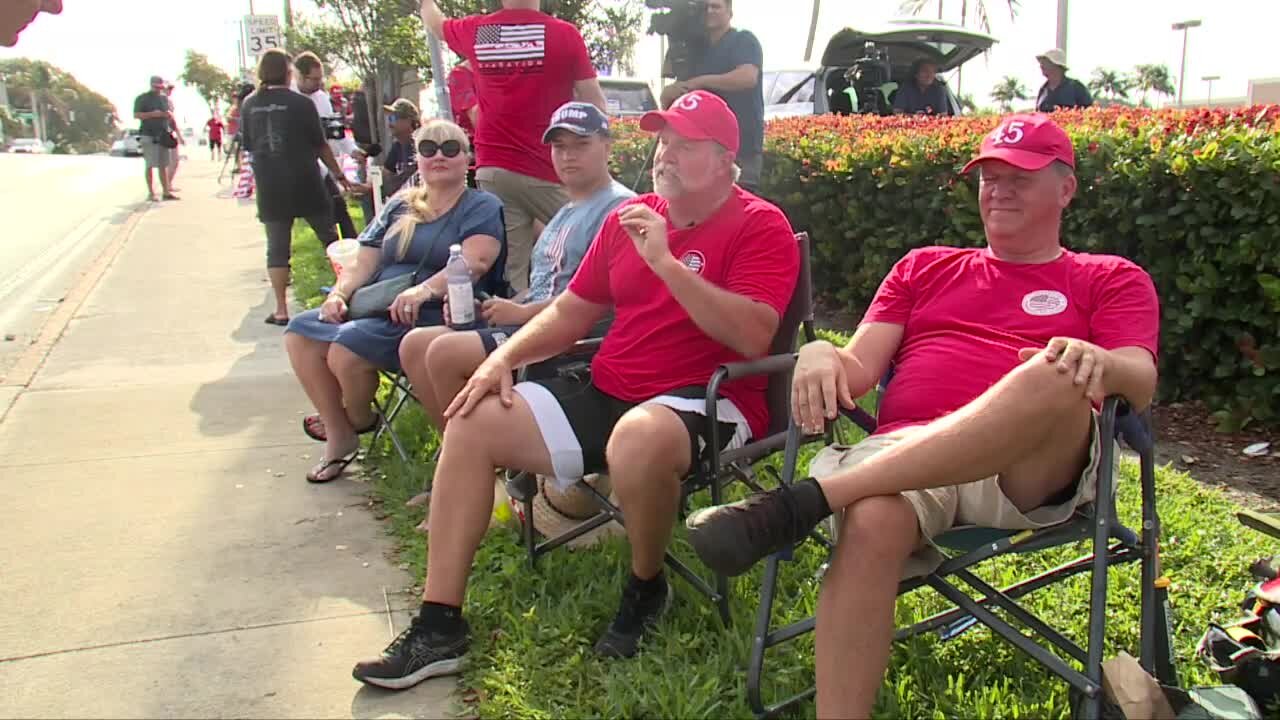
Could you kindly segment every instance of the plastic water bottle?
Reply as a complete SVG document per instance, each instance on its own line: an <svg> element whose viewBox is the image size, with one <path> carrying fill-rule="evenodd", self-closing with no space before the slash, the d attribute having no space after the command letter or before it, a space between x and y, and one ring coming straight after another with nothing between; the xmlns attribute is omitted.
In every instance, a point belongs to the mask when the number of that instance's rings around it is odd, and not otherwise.
<svg viewBox="0 0 1280 720"><path fill-rule="evenodd" d="M471 274L460 244L450 245L450 253L446 268L446 272L450 318L447 319L452 327L467 327L475 321L475 307Z"/></svg>

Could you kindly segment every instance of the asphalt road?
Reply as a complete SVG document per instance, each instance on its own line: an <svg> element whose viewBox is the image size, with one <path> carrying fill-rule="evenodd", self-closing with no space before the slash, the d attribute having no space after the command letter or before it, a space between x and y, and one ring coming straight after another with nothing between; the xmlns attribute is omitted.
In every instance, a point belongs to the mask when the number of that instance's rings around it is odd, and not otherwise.
<svg viewBox="0 0 1280 720"><path fill-rule="evenodd" d="M96 257L118 227L145 197L142 159L99 156L28 155L0 154L0 213L4 229L0 249L0 376L7 372L87 266Z"/></svg>

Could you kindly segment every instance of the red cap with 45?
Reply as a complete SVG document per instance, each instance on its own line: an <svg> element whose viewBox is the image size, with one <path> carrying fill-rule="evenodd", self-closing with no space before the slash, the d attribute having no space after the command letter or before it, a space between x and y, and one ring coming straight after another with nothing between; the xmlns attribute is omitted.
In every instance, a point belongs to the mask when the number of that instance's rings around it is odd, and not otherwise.
<svg viewBox="0 0 1280 720"><path fill-rule="evenodd" d="M1002 161L1024 170L1034 171L1042 169L1055 161L1061 161L1074 169L1075 163L1074 151L1070 138L1048 115L1038 113L1010 115L1002 119L999 125L983 139L978 156L965 165L961 173L967 173L982 162L992 160Z"/></svg>

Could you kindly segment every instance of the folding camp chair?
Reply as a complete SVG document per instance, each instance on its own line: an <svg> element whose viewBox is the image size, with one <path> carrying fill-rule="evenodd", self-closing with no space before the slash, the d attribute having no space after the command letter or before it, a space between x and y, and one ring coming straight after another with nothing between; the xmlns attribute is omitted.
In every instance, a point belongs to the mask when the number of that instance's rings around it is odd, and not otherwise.
<svg viewBox="0 0 1280 720"><path fill-rule="evenodd" d="M403 462L407 464L411 463L411 457L394 429L394 421L407 403L414 398L411 384L403 371L379 370L379 378L391 383L392 389L385 399L380 399L375 395L374 404L381 421L370 442L370 448L375 447L384 434L390 441L393 447Z"/></svg>
<svg viewBox="0 0 1280 720"><path fill-rule="evenodd" d="M1016 531L972 527L948 531L934 540L950 556L932 573L900 582L899 596L928 585L956 606L896 632L894 640L904 640L928 632L937 632L943 641L953 639L979 622L1072 685L1077 717L1100 718L1102 707L1102 667L1105 633L1108 570L1112 565L1141 561L1140 663L1165 685L1177 685L1167 614L1167 579L1159 575L1158 553L1159 521L1156 510L1154 436L1148 415L1134 414L1120 397L1105 400L1100 421L1101 437L1123 441L1139 454L1142 503L1142 528L1140 534L1123 526L1115 516L1114 442L1103 442L1094 503L1079 508L1075 515L1062 524L1038 530ZM773 629L771 619L781 562L790 561L793 548L767 558L747 675L748 701L757 717L768 717L814 695L814 687L769 706L764 703L761 690L766 651L815 629L814 616ZM1084 649L1015 602L1022 596L1088 570L1092 574L1088 642ZM1092 541L1092 551L1062 565L1002 589L996 589L970 572L971 568L993 557L1010 553L1031 553L1082 541ZM789 425L780 482L793 482L801 443L822 437L804 438L794 421ZM1053 653L992 612L993 605L1054 647ZM870 434L876 426L874 417L859 408L843 414ZM952 582L957 577L984 597L976 601ZM816 539L830 551L834 542L815 533ZM1083 671L1067 662L1073 659Z"/></svg>
<svg viewBox="0 0 1280 720"><path fill-rule="evenodd" d="M786 425L789 414L789 371L793 363L797 334L802 328L807 342L814 339L809 253L810 243L807 232L794 236L799 247L800 270L795 289L770 347L770 355L758 360L724 365L717 369L708 383L706 408L710 436L697 464L682 482L680 507L683 513L691 494L709 488L713 503L721 503L722 480L753 478L752 464L782 448L787 438ZM716 408L720 385L727 381L768 374L767 400L771 421L770 427L764 438L752 441L740 448L721 452ZM579 482L578 486L590 492L601 508L597 514L555 537L537 541L533 524L533 502L537 492L536 478L530 473L516 472L510 475L506 484L508 495L522 504L524 512L523 538L532 568L539 557L611 521L624 524L623 511L588 483ZM664 559L673 571L716 605L725 626L730 624L727 577L716 574L713 585L668 551ZM578 349L590 351L589 346Z"/></svg>

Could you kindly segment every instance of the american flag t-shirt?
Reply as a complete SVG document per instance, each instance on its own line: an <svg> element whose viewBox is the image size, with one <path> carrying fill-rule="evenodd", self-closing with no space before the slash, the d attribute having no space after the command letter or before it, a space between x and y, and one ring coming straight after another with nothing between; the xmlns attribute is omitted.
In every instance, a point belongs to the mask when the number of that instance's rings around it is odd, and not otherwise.
<svg viewBox="0 0 1280 720"><path fill-rule="evenodd" d="M481 25L477 30L474 47L479 72L491 72L514 68L530 68L541 69L544 63L546 46L546 26L542 24Z"/></svg>

